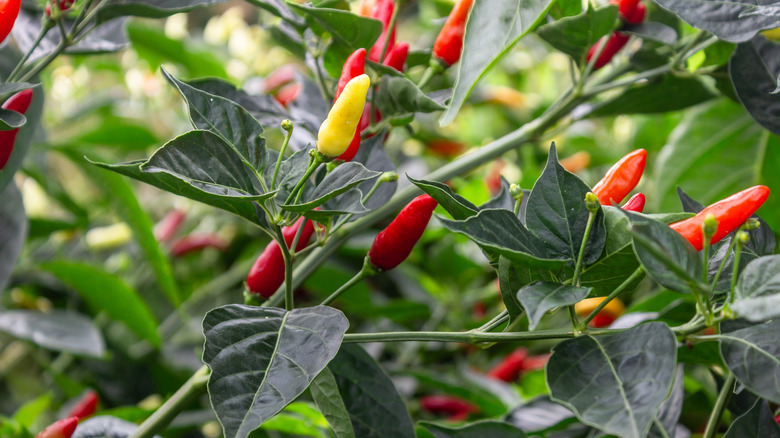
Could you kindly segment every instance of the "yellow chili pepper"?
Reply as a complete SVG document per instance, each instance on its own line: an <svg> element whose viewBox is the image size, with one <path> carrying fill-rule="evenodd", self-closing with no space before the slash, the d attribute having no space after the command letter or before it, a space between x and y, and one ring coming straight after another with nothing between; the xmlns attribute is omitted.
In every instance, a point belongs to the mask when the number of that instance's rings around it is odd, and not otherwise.
<svg viewBox="0 0 780 438"><path fill-rule="evenodd" d="M368 89L370 85L370 78L364 74L350 80L331 109L326 119L322 124L318 132L317 151L329 157L337 157L346 151L354 136L364 109Z"/></svg>

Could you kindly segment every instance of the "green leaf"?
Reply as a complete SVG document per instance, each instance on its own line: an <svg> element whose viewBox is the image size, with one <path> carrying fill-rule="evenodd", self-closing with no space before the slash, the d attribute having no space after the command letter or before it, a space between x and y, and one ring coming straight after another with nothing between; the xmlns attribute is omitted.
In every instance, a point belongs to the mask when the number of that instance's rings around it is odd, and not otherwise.
<svg viewBox="0 0 780 438"><path fill-rule="evenodd" d="M522 405L515 408L506 415L505 420L511 424L528 433L542 432L548 430L556 430L564 429L569 425L583 429L587 427L576 422L576 420L573 413L567 408L558 403L552 402L547 395L543 395L530 400Z"/></svg>
<svg viewBox="0 0 780 438"><path fill-rule="evenodd" d="M678 363L673 385L670 393L666 400L664 401L658 414L650 429L649 437L656 438L668 437L677 435L675 431L679 422L683 407L683 402L686 395L684 388L684 364Z"/></svg>
<svg viewBox="0 0 780 438"><path fill-rule="evenodd" d="M15 111L7 109L0 108L0 131L7 131L19 128L26 123L26 119L24 115Z"/></svg>
<svg viewBox="0 0 780 438"><path fill-rule="evenodd" d="M442 127L452 122L469 95L484 76L517 42L541 21L555 1L553 0L497 0L475 2L470 12L465 30L462 54L458 68L458 74L450 104L440 120Z"/></svg>
<svg viewBox="0 0 780 438"><path fill-rule="evenodd" d="M404 403L398 394L391 380L376 362L359 345L345 343L328 367L335 377L341 397L348 413L356 437L365 438L410 438L414 436L414 428Z"/></svg>
<svg viewBox="0 0 780 438"><path fill-rule="evenodd" d="M36 421L40 419L41 415L51 408L52 402L52 393L46 393L26 403L18 408L14 414L13 419L19 424L28 429L32 428Z"/></svg>
<svg viewBox="0 0 780 438"><path fill-rule="evenodd" d="M444 227L453 232L464 235L476 243L486 251L500 254L524 267L543 268L553 270L562 268L570 259L562 258L548 258L544 255L547 251L541 241L524 226L513 212L501 209L488 209L480 211L476 216L470 217L464 221L455 221L438 217Z"/></svg>
<svg viewBox="0 0 780 438"><path fill-rule="evenodd" d="M110 318L123 323L141 338L146 340L156 347L160 346L161 342L157 329L157 324L149 309L137 292L128 286L119 278L88 265L64 262L45 263L42 268L50 272L81 295L84 300L97 312L105 312Z"/></svg>
<svg viewBox="0 0 780 438"><path fill-rule="evenodd" d="M650 322L630 329L620 333L595 337L587 335L564 341L553 348L553 353L547 364L547 380L552 399L572 409L581 421L606 433L626 438L646 437L651 425L668 393L674 379L676 358L676 337L665 323Z"/></svg>
<svg viewBox="0 0 780 438"><path fill-rule="evenodd" d="M427 113L446 109L443 105L428 97L411 81L405 77L393 76L383 76L379 82L376 100L377 107L385 118L390 118L396 115L402 115L410 113Z"/></svg>
<svg viewBox="0 0 780 438"><path fill-rule="evenodd" d="M340 165L326 175L323 180L316 185L312 191L307 191L303 197L303 202L297 204L283 205L284 209L300 213L311 210L340 195L355 187L364 181L374 178L382 173L366 169L361 163L355 162L348 162ZM283 202L281 197L279 203Z"/></svg>
<svg viewBox="0 0 780 438"><path fill-rule="evenodd" d="M660 284L665 287L678 292L690 292L692 288L703 292L707 287L700 284L703 270L701 257L691 244L680 235L665 224L635 213L620 210L631 220L631 231L635 253L648 275Z"/></svg>
<svg viewBox="0 0 780 438"><path fill-rule="evenodd" d="M195 188L212 195L250 200L263 200L275 194L266 192L258 174L251 168L239 153L219 136L211 131L193 130L174 138L159 149L144 163L140 165L141 171L149 173L167 173L185 182Z"/></svg>
<svg viewBox="0 0 780 438"><path fill-rule="evenodd" d="M729 71L734 89L740 101L750 114L760 125L776 134L780 135L780 123L778 119L780 115L778 108L780 101L780 94L778 94L778 75L780 75L780 69L776 61L780 55L780 48L775 44L768 41L763 36L757 36L750 41L739 44L729 63Z"/></svg>
<svg viewBox="0 0 780 438"><path fill-rule="evenodd" d="M257 95L251 95L231 83L221 79L215 78L203 78L188 81L187 84L206 93L222 97L238 104L251 114L261 126L268 127L274 127L279 126L282 121L290 116L285 109L275 100L273 96L267 94ZM295 123L297 120L291 120Z"/></svg>
<svg viewBox="0 0 780 438"><path fill-rule="evenodd" d="M536 279L534 273L530 268L518 267L513 264L511 260L503 256L499 256L498 270L499 286L502 299L510 316L510 323L523 315L524 309L518 298L517 293L522 287L530 283Z"/></svg>
<svg viewBox="0 0 780 438"><path fill-rule="evenodd" d="M776 335L780 329L780 320L774 320L759 325L749 326L730 331L728 325L721 324L721 334L713 336L720 340L721 354L727 366L740 382L754 393L766 398L775 403L780 402L780 383L776 378L780 371L780 338Z"/></svg>
<svg viewBox="0 0 780 438"><path fill-rule="evenodd" d="M588 50L603 36L609 33L616 27L618 12L618 8L614 6L603 7L593 10L589 3L588 11L572 17L562 18L540 27L535 31L539 36L558 50L572 57L577 63L582 64L585 60Z"/></svg>
<svg viewBox="0 0 780 438"><path fill-rule="evenodd" d="M310 387L313 400L328 422L336 438L354 438L355 434L350 419L349 415L342 399L334 376L328 368L325 368L313 381Z"/></svg>
<svg viewBox="0 0 780 438"><path fill-rule="evenodd" d="M128 16L133 16L153 18L161 18L184 12L188 12L196 8L228 1L226 0L114 0L102 6L98 13L98 21L107 21L115 17Z"/></svg>
<svg viewBox="0 0 780 438"><path fill-rule="evenodd" d="M724 438L780 438L780 428L774 418L774 414L766 400L759 399L749 411L741 416L735 419L724 436Z"/></svg>
<svg viewBox="0 0 780 438"><path fill-rule="evenodd" d="M61 351L101 359L105 354L105 343L100 332L90 319L77 313L55 309L47 314L26 310L0 311L0 331L20 339L28 340L41 347L55 351Z"/></svg>
<svg viewBox="0 0 780 438"><path fill-rule="evenodd" d="M300 395L337 353L344 334L348 327L348 321L340 311L324 306L296 309L289 312L276 308L264 308L242 305L228 305L211 310L204 318L203 328L206 341L202 359L212 370L208 385L211 402L227 438L244 438Z"/></svg>
<svg viewBox="0 0 780 438"><path fill-rule="evenodd" d="M546 312L555 308L565 306L572 305L587 297L590 292L590 288L578 287L553 283L538 282L523 287L517 293L517 297L528 315L529 330L534 330Z"/></svg>
<svg viewBox="0 0 780 438"><path fill-rule="evenodd" d="M138 429L138 425L132 422L122 419L106 415L102 415L87 419L79 424L72 438L125 438L130 436ZM154 435L154 438L160 438L159 435Z"/></svg>
<svg viewBox="0 0 780 438"><path fill-rule="evenodd" d="M191 77L202 77L206 76L227 77L223 61L208 50L201 49L185 41L168 38L162 28L137 21L133 21L128 26L127 32L134 49L138 53L139 57L147 62L151 68L155 69L165 63L173 62Z"/></svg>
<svg viewBox="0 0 780 438"><path fill-rule="evenodd" d="M694 27L711 32L720 39L732 42L743 42L748 40L761 30L777 27L778 23L776 14L763 15L756 1L752 0L654 0L658 5L674 13L689 24Z"/></svg>
<svg viewBox="0 0 780 438"><path fill-rule="evenodd" d="M21 194L15 184L10 184L3 189L0 189L0 292L4 291L10 277L13 269L26 241L28 232L28 222L23 205Z"/></svg>
<svg viewBox="0 0 780 438"><path fill-rule="evenodd" d="M750 321L757 322L774 318L780 315L780 255L773 255L755 259L746 266L740 276L735 288L735 301L731 307L737 315Z"/></svg>
<svg viewBox="0 0 780 438"><path fill-rule="evenodd" d="M443 183L434 181L418 180L408 177L410 181L434 199L456 220L464 220L478 213L479 208L461 196L454 192L450 187Z"/></svg>
<svg viewBox="0 0 780 438"><path fill-rule="evenodd" d="M590 213L585 204L585 196L592 190L575 175L565 170L558 161L554 142L550 149L546 166L542 174L536 182L529 197L526 209L525 224L541 241L545 250L544 254L551 258L561 258L577 260ZM600 257L606 241L606 234L603 212L599 211L593 224L583 258L585 264L593 263Z"/></svg>
<svg viewBox="0 0 780 438"><path fill-rule="evenodd" d="M610 116L625 114L644 114L661 113L680 110L707 101L718 96L701 79L693 77L683 78L671 75L666 75L657 80L648 82L628 89L618 96L596 105L594 109L586 115L590 118ZM676 96L673 100L662 96Z"/></svg>
<svg viewBox="0 0 780 438"><path fill-rule="evenodd" d="M481 438L485 437L498 438L525 438L526 435L520 430L508 423L494 420L485 420L458 427L446 426L428 422L420 422L419 424L430 432L436 438Z"/></svg>
<svg viewBox="0 0 780 438"><path fill-rule="evenodd" d="M27 82L7 82L0 84L0 97L4 97L9 96L23 90L35 87L39 84L35 84Z"/></svg>
<svg viewBox="0 0 780 438"><path fill-rule="evenodd" d="M238 153L243 161L258 173L262 173L267 163L267 155L265 147L265 141L262 136L263 128L259 123L248 111L238 104L225 98L211 94L177 80L162 67L162 73L169 82L175 86L187 103L191 122L196 129L208 130L218 135Z"/></svg>

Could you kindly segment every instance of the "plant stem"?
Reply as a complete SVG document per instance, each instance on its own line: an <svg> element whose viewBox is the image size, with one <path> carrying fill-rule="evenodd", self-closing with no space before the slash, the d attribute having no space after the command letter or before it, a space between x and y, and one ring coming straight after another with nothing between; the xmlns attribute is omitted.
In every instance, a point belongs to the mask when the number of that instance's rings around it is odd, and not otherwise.
<svg viewBox="0 0 780 438"><path fill-rule="evenodd" d="M305 227L310 219L304 217L303 220L297 230L293 240L290 246L291 258L294 260L296 254L296 250L297 246L302 234Z"/></svg>
<svg viewBox="0 0 780 438"><path fill-rule="evenodd" d="M733 388L735 381L734 373L729 372L727 376L707 424L705 431L702 437L705 438L712 438L714 437L724 410L733 392Z"/></svg>
<svg viewBox="0 0 780 438"><path fill-rule="evenodd" d="M737 243L735 251L733 266L732 276L731 281L731 287L730 287L728 303L733 303L734 299L736 282L738 277L739 263L743 245L739 243ZM736 235L735 238L736 241Z"/></svg>
<svg viewBox="0 0 780 438"><path fill-rule="evenodd" d="M292 266L293 260L281 229L280 225L274 225L274 230L276 235L275 239L281 250L283 257L285 268L285 280L284 284L285 290L285 310L290 311L294 309L294 302L292 278L293 271L292 270Z"/></svg>
<svg viewBox="0 0 780 438"><path fill-rule="evenodd" d="M338 289L319 304L324 306L329 304L337 298L343 293L349 289L363 279L369 276L369 272L365 269L361 269L358 273L345 283Z"/></svg>
<svg viewBox="0 0 780 438"><path fill-rule="evenodd" d="M22 72L24 65L38 46L39 46L44 37L53 26L51 22L50 18L45 18L42 26L41 30L32 45L15 67L14 69L8 77L6 82L11 82Z"/></svg>
<svg viewBox="0 0 780 438"><path fill-rule="evenodd" d="M577 258L575 269L572 279L572 285L579 287L580 285L580 275L583 263L584 255L595 218L597 213L590 210L588 219Z"/></svg>
<svg viewBox="0 0 780 438"><path fill-rule="evenodd" d="M489 331L507 321L509 317L508 311L504 310L489 321L480 327L473 331L484 332Z"/></svg>
<svg viewBox="0 0 780 438"><path fill-rule="evenodd" d="M394 1L394 6L392 15L386 31L385 38L383 46L380 57L378 61L381 64L385 58L388 49L390 38L395 27L400 6L400 2L397 0Z"/></svg>
<svg viewBox="0 0 780 438"><path fill-rule="evenodd" d="M205 392L210 374L208 367L204 365L172 396L138 427L130 436L130 438L150 438L162 430L193 400Z"/></svg>
<svg viewBox="0 0 780 438"><path fill-rule="evenodd" d="M278 158L273 172L270 190L275 190L278 173L291 137L293 131L293 127L290 122L290 128L285 130L286 132L284 140L279 152ZM283 127L285 122L282 122ZM290 121L284 120L288 122Z"/></svg>
<svg viewBox="0 0 780 438"><path fill-rule="evenodd" d="M343 342L348 343L383 342L430 341L467 343L496 342L511 342L533 340L575 338L574 331L550 330L539 330L535 331L489 333L472 331L468 332L445 332L425 331L363 333L345 334ZM611 333L617 333L621 330L598 329L588 331L588 335L601 335Z"/></svg>
<svg viewBox="0 0 780 438"><path fill-rule="evenodd" d="M612 300L628 288L630 284L640 277L643 273L643 269L639 267L625 280L606 297L579 325L580 330L584 330L589 322Z"/></svg>
<svg viewBox="0 0 780 438"><path fill-rule="evenodd" d="M731 242L725 256L721 262L717 271L714 277L711 285L711 289L715 290L714 289L725 266L728 259L728 255L732 252L736 244L736 239L732 238Z"/></svg>
<svg viewBox="0 0 780 438"><path fill-rule="evenodd" d="M322 162L315 154L304 174L290 193L284 204L287 205L294 200L299 191L303 188L308 179L316 170Z"/></svg>

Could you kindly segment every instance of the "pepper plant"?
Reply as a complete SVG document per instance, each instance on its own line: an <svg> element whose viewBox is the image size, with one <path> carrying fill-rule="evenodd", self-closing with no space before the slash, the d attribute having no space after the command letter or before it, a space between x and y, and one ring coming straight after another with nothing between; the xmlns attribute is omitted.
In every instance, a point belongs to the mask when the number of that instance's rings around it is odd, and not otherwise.
<svg viewBox="0 0 780 438"><path fill-rule="evenodd" d="M772 39L780 23L780 6L767 2L710 0L596 1L564 0L376 0L363 2L250 0L240 6L254 14L274 42L300 61L243 87L225 79L228 70L203 62L192 48L146 26L155 19L216 14L223 0L0 1L0 37L13 28L0 62L0 218L1 376L14 374L14 365L27 360L43 370L46 390L22 406L0 401L0 435L12 437L294 436L375 437L587 437L780 436L775 416L780 404L780 265L772 226L780 226L777 205L780 120L777 89L780 48ZM89 67L105 65L82 56L124 50L129 45L146 61L164 63L155 74L184 105L187 127L139 146L134 136L119 151L90 146L96 134L60 141L41 127L44 94L63 91L51 78L69 53ZM512 68L511 58L534 60L540 52L564 66L565 78L555 77L555 99L527 99L521 112L512 111L508 90L496 92L492 80ZM154 231L147 210L159 198L185 204L241 231L244 245L192 234L170 243L188 216L173 209ZM626 151L615 151L586 142L599 166L571 165L586 131L607 120L617 126L629 119L647 121ZM40 186L73 220L28 220L17 182ZM92 209L48 168L52 154L102 193L100 207ZM474 116L480 143L466 152L450 135ZM101 144L120 144L127 125L106 115ZM474 189L485 166L497 169L510 160L515 171L489 175L493 195ZM183 269L178 260L208 247L226 254ZM430 171L418 172L410 145L428 142ZM107 216L125 221L108 239L99 237L97 224ZM484 120L509 120L501 135L487 135ZM89 228L84 241L98 256L71 239ZM521 87L529 66L523 74L501 76ZM457 145L438 156L433 144ZM104 259L98 242L117 251ZM14 395L11 382L0 391Z"/></svg>

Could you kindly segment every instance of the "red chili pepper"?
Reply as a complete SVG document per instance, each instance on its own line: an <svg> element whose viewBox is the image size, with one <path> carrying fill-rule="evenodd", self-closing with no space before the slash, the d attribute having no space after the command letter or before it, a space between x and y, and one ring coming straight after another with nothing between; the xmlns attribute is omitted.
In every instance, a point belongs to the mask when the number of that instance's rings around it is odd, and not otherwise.
<svg viewBox="0 0 780 438"><path fill-rule="evenodd" d="M75 1L76 0L59 0L58 7L61 12L66 11L72 6ZM51 4L47 2L47 3L45 7L45 12L46 16L50 17L51 15Z"/></svg>
<svg viewBox="0 0 780 438"><path fill-rule="evenodd" d="M52 424L39 433L35 438L70 438L73 434L78 424L78 417L71 417L66 419L60 420Z"/></svg>
<svg viewBox="0 0 780 438"><path fill-rule="evenodd" d="M449 395L428 395L420 398L420 402L421 408L433 414L444 415L448 415L451 420L460 420L464 419L471 413L477 413L481 410L476 406L458 397Z"/></svg>
<svg viewBox="0 0 780 438"><path fill-rule="evenodd" d="M608 64L616 53L620 51L627 43L630 37L628 34L616 31L611 34L606 44L599 57L594 64L594 69L597 70ZM593 46L589 50L586 58L589 63L591 59L595 54L603 38Z"/></svg>
<svg viewBox="0 0 780 438"><path fill-rule="evenodd" d="M0 44L4 41L10 33L20 12L21 4L21 0L0 0Z"/></svg>
<svg viewBox="0 0 780 438"><path fill-rule="evenodd" d="M395 45L396 30L395 27L391 30L389 28L395 8L395 0L377 0L372 11L371 17L383 22L383 30L376 42L369 52L368 59L374 62L381 62L382 51L385 45L385 40L389 39L386 47L391 48Z"/></svg>
<svg viewBox="0 0 780 438"><path fill-rule="evenodd" d="M409 43L404 41L397 44L388 52L383 62L383 64L393 68L400 72L404 72L404 67L409 51Z"/></svg>
<svg viewBox="0 0 780 438"><path fill-rule="evenodd" d="M15 94L9 98L3 103L2 108L12 110L25 115L31 103L33 95L33 89L27 89ZM15 141L19 128L6 131L0 131L0 171L5 167L9 160L13 150ZM0 21L4 17L0 14Z"/></svg>
<svg viewBox="0 0 780 438"><path fill-rule="evenodd" d="M501 178L501 171L505 166L505 162L501 159L497 159L491 166L486 176L484 181L491 195L496 195L500 192L502 187Z"/></svg>
<svg viewBox="0 0 780 438"><path fill-rule="evenodd" d="M182 210L178 209L174 209L167 214L158 222L154 228L154 234L156 239L160 242L165 242L171 239L176 233L179 228L186 218L186 213Z"/></svg>
<svg viewBox="0 0 780 438"><path fill-rule="evenodd" d="M644 209L646 198L645 200L645 195L641 193L637 193L628 200L621 208L626 211L638 212L641 213Z"/></svg>
<svg viewBox="0 0 780 438"><path fill-rule="evenodd" d="M542 354L544 355L531 356L526 359L523 364L523 370L528 371L543 369L548 361L551 354Z"/></svg>
<svg viewBox="0 0 780 438"><path fill-rule="evenodd" d="M670 225L670 227L688 240L697 251L703 249L703 242L702 225L705 219L709 214L713 214L718 222L717 230L711 239L711 244L717 243L730 233L738 228L758 210L768 197L770 192L768 187L761 185L757 185L739 192L729 197L708 206L693 217Z"/></svg>
<svg viewBox="0 0 780 438"><path fill-rule="evenodd" d="M285 271L284 260L281 249L275 240L268 244L263 252L258 258L251 269L247 277L247 285L251 293L258 294L264 298L269 298L278 288L284 281L284 275ZM300 251L306 247L314 231L313 222L302 217L293 226L285 227L282 231L283 237L289 249L299 228L304 220L307 221L294 251Z"/></svg>
<svg viewBox="0 0 780 438"><path fill-rule="evenodd" d="M339 79L335 96L334 101L338 99L348 82L352 79L365 73L365 61L366 51L363 47L354 52L348 57L343 66L341 75Z"/></svg>
<svg viewBox="0 0 780 438"><path fill-rule="evenodd" d="M223 252L227 249L229 245L227 241L221 237L212 233L207 234L189 234L178 239L173 242L170 252L172 256L176 258L208 248L214 248Z"/></svg>
<svg viewBox="0 0 780 438"><path fill-rule="evenodd" d="M638 149L628 154L611 167L604 177L593 187L592 192L598 197L599 201L602 205L611 205L612 201L619 203L634 189L640 180L645 167L647 152L643 149Z"/></svg>
<svg viewBox="0 0 780 438"><path fill-rule="evenodd" d="M290 103L294 101L297 97L301 90L301 86L302 85L295 83L284 86L273 96L279 103L285 107L288 107Z"/></svg>
<svg viewBox="0 0 780 438"><path fill-rule="evenodd" d="M463 36L468 15L474 0L458 0L443 27L437 37L434 44L433 51L434 56L444 61L447 65L451 65L455 63L460 59L463 43Z"/></svg>
<svg viewBox="0 0 780 438"><path fill-rule="evenodd" d="M292 65L288 64L275 70L266 77L263 83L264 91L266 94L270 94L278 90L283 86L295 80L296 70Z"/></svg>
<svg viewBox="0 0 780 438"><path fill-rule="evenodd" d="M90 416L95 412L99 401L99 397L96 391L90 390L73 407L67 417L75 417L81 420Z"/></svg>
<svg viewBox="0 0 780 438"><path fill-rule="evenodd" d="M646 7L643 3L639 3L634 10L630 15L625 15L624 18L627 23L632 24L641 24L645 19L647 11Z"/></svg>
<svg viewBox="0 0 780 438"><path fill-rule="evenodd" d="M377 235L368 253L368 258L373 265L383 270L391 270L404 261L409 255L415 245L422 235L438 203L427 194L416 197L405 207L401 211L391 224Z"/></svg>
<svg viewBox="0 0 780 438"><path fill-rule="evenodd" d="M526 348L520 347L507 356L487 373L488 376L507 382L511 382L517 379L522 371L524 370L524 363L528 355Z"/></svg>

